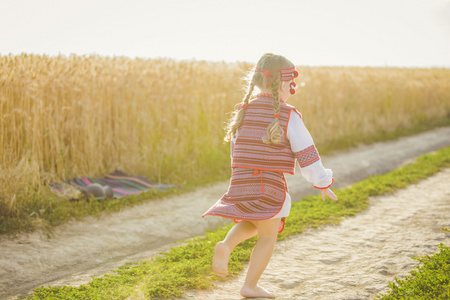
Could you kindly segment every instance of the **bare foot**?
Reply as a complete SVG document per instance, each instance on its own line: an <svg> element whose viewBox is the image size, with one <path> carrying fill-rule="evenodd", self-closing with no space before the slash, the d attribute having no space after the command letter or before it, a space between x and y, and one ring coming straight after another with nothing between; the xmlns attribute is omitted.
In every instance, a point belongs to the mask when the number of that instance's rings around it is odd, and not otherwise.
<svg viewBox="0 0 450 300"><path fill-rule="evenodd" d="M225 278L226 277L228 272L227 269L230 254L229 247L223 241L216 243L215 249L212 266L213 272L217 275L223 278Z"/></svg>
<svg viewBox="0 0 450 300"><path fill-rule="evenodd" d="M240 294L241 296L249 298L275 298L275 294L274 294L259 286L252 288L244 286L241 289Z"/></svg>

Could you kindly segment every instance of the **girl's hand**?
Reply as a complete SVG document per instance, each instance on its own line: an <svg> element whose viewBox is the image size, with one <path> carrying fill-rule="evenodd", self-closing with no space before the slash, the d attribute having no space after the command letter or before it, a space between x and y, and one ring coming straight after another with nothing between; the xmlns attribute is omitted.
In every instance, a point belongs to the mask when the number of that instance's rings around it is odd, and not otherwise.
<svg viewBox="0 0 450 300"><path fill-rule="evenodd" d="M337 196L334 193L330 188L326 188L328 189L321 189L322 201L325 201L325 195L327 195L331 200L336 201L338 200Z"/></svg>

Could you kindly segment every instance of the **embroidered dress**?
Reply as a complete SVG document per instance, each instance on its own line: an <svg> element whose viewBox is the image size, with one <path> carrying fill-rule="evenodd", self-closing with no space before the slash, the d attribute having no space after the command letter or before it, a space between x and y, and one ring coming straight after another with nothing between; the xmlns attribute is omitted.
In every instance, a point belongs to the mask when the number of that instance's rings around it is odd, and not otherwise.
<svg viewBox="0 0 450 300"><path fill-rule="evenodd" d="M296 160L301 168L302 175L317 188L327 188L333 183L332 171L323 167L320 158L310 134L304 125L299 112L292 106L280 101L280 125L285 133L280 144L276 145L267 145L262 142L262 136L266 134L266 129L273 120L273 100L270 95L259 95L248 104L242 124L236 133L236 138L232 140L231 145L232 173L228 190L203 216L212 215L234 219L235 223L244 220L265 220L273 218L281 218L279 233L284 229L285 218L290 214L291 199L285 179L284 173L294 174Z"/></svg>

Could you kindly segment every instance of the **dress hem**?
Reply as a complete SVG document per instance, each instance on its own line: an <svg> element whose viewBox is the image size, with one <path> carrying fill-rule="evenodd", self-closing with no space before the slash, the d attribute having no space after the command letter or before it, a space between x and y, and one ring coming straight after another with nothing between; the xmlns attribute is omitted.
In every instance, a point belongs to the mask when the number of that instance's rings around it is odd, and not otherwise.
<svg viewBox="0 0 450 300"><path fill-rule="evenodd" d="M243 221L263 221L268 220L273 218L273 216L269 218L265 219L238 219L230 216L222 215L211 213L204 213L206 214L202 215L202 218L209 215L212 216L217 216L229 219L233 219L234 223L236 223L236 224ZM286 217L280 217L280 223L279 227L278 232L279 233L283 232L285 225L285 221ZM275 213L274 217L276 215Z"/></svg>

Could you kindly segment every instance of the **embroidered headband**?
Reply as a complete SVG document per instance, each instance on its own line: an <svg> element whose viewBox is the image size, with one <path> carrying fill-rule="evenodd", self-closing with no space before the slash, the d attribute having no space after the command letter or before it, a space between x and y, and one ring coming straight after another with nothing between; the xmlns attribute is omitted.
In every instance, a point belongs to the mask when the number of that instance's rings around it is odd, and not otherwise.
<svg viewBox="0 0 450 300"><path fill-rule="evenodd" d="M270 77L272 76L271 73L277 72L281 72L281 80L284 81L288 81L293 80L293 79L298 77L298 71L295 70L295 67L292 67L292 68L276 70L274 71L270 71L266 69L262 70L256 69L255 72L261 72L266 79L267 84L270 84Z"/></svg>

